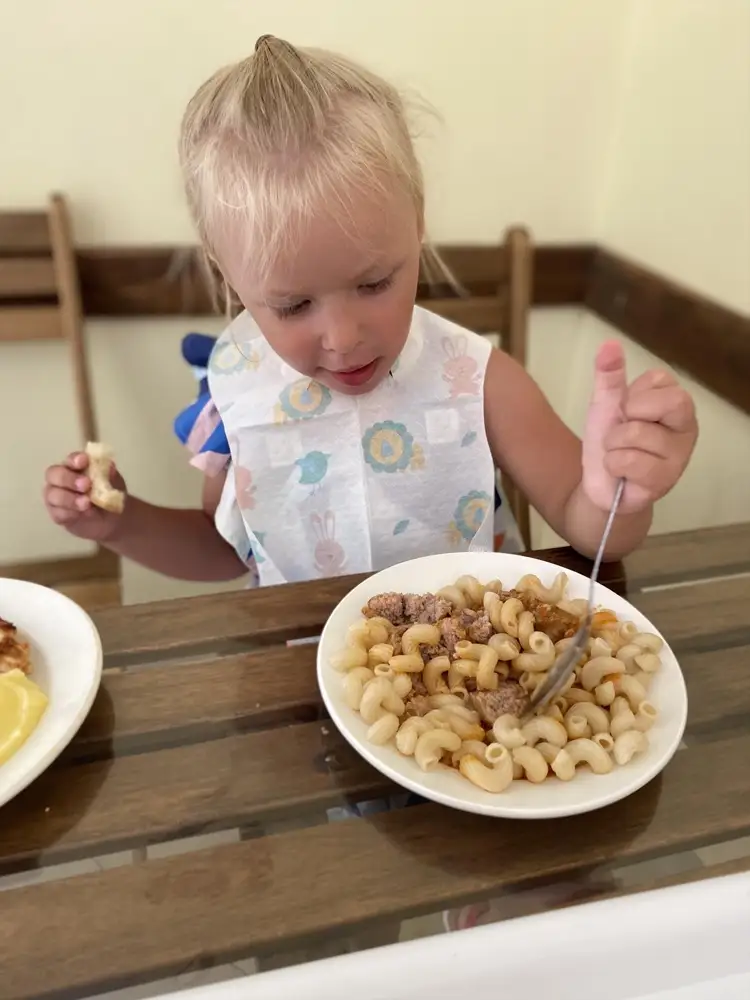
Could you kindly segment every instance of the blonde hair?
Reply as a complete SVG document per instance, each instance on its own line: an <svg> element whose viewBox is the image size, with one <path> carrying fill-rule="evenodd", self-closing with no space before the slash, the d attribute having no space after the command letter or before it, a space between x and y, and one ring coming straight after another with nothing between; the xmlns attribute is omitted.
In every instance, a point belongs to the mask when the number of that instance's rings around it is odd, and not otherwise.
<svg viewBox="0 0 750 1000"><path fill-rule="evenodd" d="M217 246L227 229L241 223L245 256L263 275L323 203L346 227L352 195L387 196L398 187L409 196L421 225L424 214L424 183L407 119L406 102L391 84L338 54L318 49L300 49L268 34L259 38L252 56L218 71L197 90L183 116L179 147L181 165L189 206L212 272L217 272ZM453 279L434 251L429 247L424 269L452 283Z"/></svg>

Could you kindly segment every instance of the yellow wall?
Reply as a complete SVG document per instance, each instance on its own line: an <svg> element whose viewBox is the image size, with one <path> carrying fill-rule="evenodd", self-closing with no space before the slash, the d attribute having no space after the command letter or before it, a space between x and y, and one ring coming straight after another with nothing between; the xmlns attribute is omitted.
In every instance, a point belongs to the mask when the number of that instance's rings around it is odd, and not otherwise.
<svg viewBox="0 0 750 1000"><path fill-rule="evenodd" d="M750 4L745 0L721 0L720 4L699 0L636 0L628 32L613 130L605 163L606 182L600 193L598 229L603 243L741 312L750 313ZM654 532L750 520L750 418L684 377L696 400L702 433L693 460L679 486L656 506ZM579 373L598 342L612 332L593 317L586 317L579 332ZM655 360L637 348L627 350L635 374ZM573 422L580 426L581 406Z"/></svg>
<svg viewBox="0 0 750 1000"><path fill-rule="evenodd" d="M273 32L299 44L323 45L362 60L400 86L418 90L442 115L446 125L423 144L430 185L430 223L439 239L494 240L506 221L521 218L547 240L569 240L590 234L594 213L591 192L598 182L598 155L616 81L616 71L629 0L502 0L464 0L458 8L453 0L382 0L368 5L346 0L122 0L27 0L4 3L0 35L4 40L0 71L3 128L2 189L2 204L36 203L53 186L64 188L76 206L78 238L83 243L169 242L193 239L179 187L175 149L179 117L192 92L216 68L250 53L259 34Z"/></svg>
<svg viewBox="0 0 750 1000"><path fill-rule="evenodd" d="M598 188L595 231L601 243L744 313L750 312L750 4L745 0L657 0L633 0L625 33L621 36L622 56L612 111L612 124L601 165L603 182ZM750 418L678 372L695 397L701 433L692 462L678 486L656 506L653 532L671 531L750 520ZM614 331L591 315L585 315L562 343L539 322L532 343L532 365L564 419L577 431L582 427L589 388L590 361L598 345ZM652 355L626 340L629 371L633 377L659 361ZM552 373L561 369L564 348L570 349L570 378L564 387L552 387ZM536 518L536 544L560 541Z"/></svg>
<svg viewBox="0 0 750 1000"><path fill-rule="evenodd" d="M625 60L606 164L607 183L601 189L597 227L608 245L742 312L750 312L750 2L746 0L636 0L625 44Z"/></svg>
<svg viewBox="0 0 750 1000"><path fill-rule="evenodd" d="M446 0L381 0L374 8L343 0L220 0L191 7L182 0L135 0L119 4L85 0L28 0L4 6L0 34L6 40L0 65L0 94L4 138L0 169L2 205L38 205L54 187L66 191L74 207L78 242L97 244L193 242L176 171L175 142L180 112L194 88L217 66L248 53L259 33L274 32L302 44L322 44L360 58L404 87L418 89L444 118L421 143L428 181L429 223L433 236L442 241L492 241L509 222L525 221L540 241L600 239L735 306L744 306L740 257L747 254L750 210L745 182L750 175L747 141L738 138L749 91L743 77L741 27L749 5L740 0L712 4L682 0L564 0L464 1L458 9ZM179 339L186 330L219 330L220 321L203 319L91 322L88 328L103 437L112 442L132 490L158 502L189 505L197 497L198 483L171 431L172 416L194 394L191 376L179 359ZM14 474L0 476L0 561L78 552L85 548L46 521L40 499L42 469L78 443L63 353L57 345L0 345L0 419L5 427L0 462ZM728 428L750 442L747 419L699 390L704 437L691 475L657 511L657 530L739 519L750 509L749 452L726 446ZM531 369L564 418L579 430L587 393L592 351L606 329L574 309L535 312L531 335ZM196 591L127 565L124 578L129 602ZM669 139L651 156L641 147L669 130ZM630 345L633 368L653 361ZM539 529L536 544L555 540L547 529ZM697 480L707 474L714 482L709 492ZM672 178L688 170L691 178L678 185ZM52 406L54 419L42 415L41 404ZM570 378L558 376L570 359Z"/></svg>

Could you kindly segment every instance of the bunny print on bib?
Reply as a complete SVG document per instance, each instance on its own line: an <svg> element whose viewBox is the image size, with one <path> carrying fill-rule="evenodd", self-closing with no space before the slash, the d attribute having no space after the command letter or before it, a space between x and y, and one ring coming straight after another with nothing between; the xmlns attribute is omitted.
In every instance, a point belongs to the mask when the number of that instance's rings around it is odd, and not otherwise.
<svg viewBox="0 0 750 1000"><path fill-rule="evenodd" d="M443 379L450 387L450 398L456 398L462 395L478 395L482 392L483 378L483 372L479 372L479 365L476 359L468 353L468 345L466 336L462 333L452 337L443 337L442 342L443 351L447 358L443 365Z"/></svg>

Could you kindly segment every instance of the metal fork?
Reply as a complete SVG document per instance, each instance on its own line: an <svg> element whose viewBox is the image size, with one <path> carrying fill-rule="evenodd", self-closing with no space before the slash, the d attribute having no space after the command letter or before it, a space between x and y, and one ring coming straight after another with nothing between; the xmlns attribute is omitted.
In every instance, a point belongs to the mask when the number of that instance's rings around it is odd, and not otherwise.
<svg viewBox="0 0 750 1000"><path fill-rule="evenodd" d="M549 705L562 690L576 666L590 634L592 626L595 588L601 563L606 545L616 513L620 503L625 483L624 478L619 480L594 562L590 579L587 610L585 617L567 649L559 657L545 680L534 693L531 698L528 707L521 720L521 725Z"/></svg>

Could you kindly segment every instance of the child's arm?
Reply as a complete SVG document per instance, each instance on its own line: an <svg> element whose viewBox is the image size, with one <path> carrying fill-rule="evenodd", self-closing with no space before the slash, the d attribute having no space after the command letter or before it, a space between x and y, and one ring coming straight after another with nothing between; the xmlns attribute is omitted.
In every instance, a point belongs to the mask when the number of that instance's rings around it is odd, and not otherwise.
<svg viewBox="0 0 750 1000"><path fill-rule="evenodd" d="M217 582L234 580L248 573L248 567L242 563L234 550L219 534L214 523L214 516L226 477L225 473L204 480L202 510L159 507L129 495L123 513L119 515L111 533L103 542L108 548L148 568L177 579L200 582Z"/></svg>
<svg viewBox="0 0 750 1000"><path fill-rule="evenodd" d="M612 529L605 556L616 560L636 548L646 536L652 520L653 501L668 492L683 473L698 434L691 398L665 373L649 373L653 387L636 391L641 378L628 390L620 352L601 350L598 360L618 362L617 385L606 386L607 373L597 368L596 387L586 431L586 463L582 442L564 425L529 374L509 356L493 350L487 369L485 393L485 420L489 442L496 464L508 474L552 528L580 552L593 558L601 537L616 476L626 476L627 484L621 507ZM602 399L607 403L608 415L604 422L600 419ZM642 409L638 420L627 409Z"/></svg>

